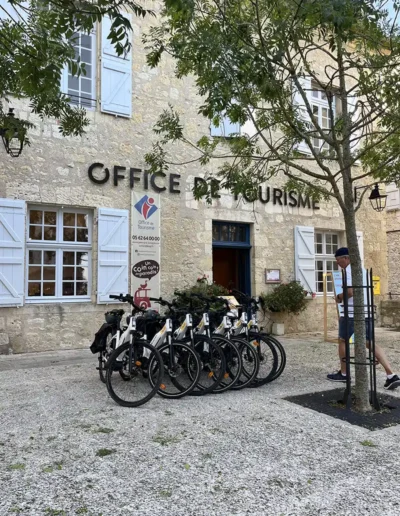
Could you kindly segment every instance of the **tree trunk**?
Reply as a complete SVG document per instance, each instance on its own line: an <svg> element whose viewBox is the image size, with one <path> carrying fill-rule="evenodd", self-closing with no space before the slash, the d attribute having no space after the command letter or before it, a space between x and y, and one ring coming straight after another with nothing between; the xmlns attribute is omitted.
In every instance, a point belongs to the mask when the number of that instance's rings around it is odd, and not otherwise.
<svg viewBox="0 0 400 516"><path fill-rule="evenodd" d="M369 400L369 385L368 368L366 364L367 359L367 355L365 343L365 323L364 300L364 289L360 288L353 288L354 314L354 353L356 365L355 366L355 386L354 390L355 400L355 408L363 413L372 409ZM351 261L352 285L356 287L363 285L363 274L362 265L357 238L352 183L345 177L343 182L344 192L344 198L347 210L343 212L346 230L347 243Z"/></svg>

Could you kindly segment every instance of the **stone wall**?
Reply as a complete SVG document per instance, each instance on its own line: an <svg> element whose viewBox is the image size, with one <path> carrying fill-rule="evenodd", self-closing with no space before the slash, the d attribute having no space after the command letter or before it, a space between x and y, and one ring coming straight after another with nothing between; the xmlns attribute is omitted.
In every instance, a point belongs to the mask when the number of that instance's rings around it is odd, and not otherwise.
<svg viewBox="0 0 400 516"><path fill-rule="evenodd" d="M111 207L131 210L131 192L127 178L115 187L111 181L99 186L89 180L87 172L90 163L101 162L110 169L115 165L145 169L144 156L156 139L152 132L152 127L161 111L171 103L179 110L190 137L195 141L210 130L207 121L196 113L201 100L196 96L193 82L189 77L179 81L173 75L174 61L165 59L158 69L152 70L146 65L145 52L141 43L142 33L153 20L148 17L134 23L133 96L133 116L129 119L103 114L98 110L88 111L91 125L83 138L61 138L57 121L43 121L29 112L27 101L13 102L17 115L28 119L36 125L30 133L31 146L24 149L22 157L15 159L0 153L0 196L35 203L88 208L93 210L92 292L91 303L26 304L20 308L0 308L0 320L9 339L12 351L18 352L86 347L102 322L107 306L96 304L97 266L97 208ZM264 282L264 268L280 268L283 282L294 279L294 227L300 225L341 232L341 244L345 244L343 217L337 205L321 202L319 210L257 203L245 204L224 193L210 206L202 201L195 201L191 190L196 176L204 175L204 171L196 164L171 167L169 171L181 175L181 195L163 192L161 200L162 213L161 290L163 296L170 297L175 289L190 286L204 273L212 276L212 220L219 220L251 224L251 278L253 295L273 288ZM385 215L375 213L367 204L358 213L358 229L363 231L365 264L381 277L382 292L387 292L386 236ZM321 298L309 299L309 308L301 316L287 318L287 331L323 331L323 304ZM190 147L174 145L175 162L186 162L194 158ZM337 322L335 305L330 299L329 328L334 328ZM270 186L279 188L283 183L283 178L277 177ZM142 190L143 183L134 187Z"/></svg>

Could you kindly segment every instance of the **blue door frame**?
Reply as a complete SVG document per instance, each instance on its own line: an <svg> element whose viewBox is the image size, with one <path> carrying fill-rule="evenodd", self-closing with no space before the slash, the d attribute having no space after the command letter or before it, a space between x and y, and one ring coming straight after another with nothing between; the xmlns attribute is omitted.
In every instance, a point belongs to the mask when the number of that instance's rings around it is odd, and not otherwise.
<svg viewBox="0 0 400 516"><path fill-rule="evenodd" d="M225 248L242 250L239 255L239 289L247 295L251 295L251 277L250 254L251 247L250 242L250 224L235 223L227 221L213 221L213 248Z"/></svg>

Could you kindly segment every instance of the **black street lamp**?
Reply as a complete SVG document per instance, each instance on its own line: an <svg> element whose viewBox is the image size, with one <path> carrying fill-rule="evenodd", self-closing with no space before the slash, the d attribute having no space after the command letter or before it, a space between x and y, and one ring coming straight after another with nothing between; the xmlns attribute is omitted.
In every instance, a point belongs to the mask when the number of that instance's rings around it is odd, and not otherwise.
<svg viewBox="0 0 400 516"><path fill-rule="evenodd" d="M386 206L387 195L380 194L378 183L375 183L374 187L371 192L369 199L374 210L380 212L384 210ZM370 185L366 186L354 187L354 202L358 201L357 200L357 190L361 189L363 190L367 189Z"/></svg>
<svg viewBox="0 0 400 516"><path fill-rule="evenodd" d="M0 134L7 153L12 157L17 157L21 154L24 145L24 141L19 138L19 134L15 127L15 121L16 121L13 108L9 108L9 112L8 112L4 126L0 128Z"/></svg>
<svg viewBox="0 0 400 516"><path fill-rule="evenodd" d="M369 199L374 210L380 212L384 210L386 206L387 196L388 195L384 195L380 194L378 184L376 183L369 197Z"/></svg>

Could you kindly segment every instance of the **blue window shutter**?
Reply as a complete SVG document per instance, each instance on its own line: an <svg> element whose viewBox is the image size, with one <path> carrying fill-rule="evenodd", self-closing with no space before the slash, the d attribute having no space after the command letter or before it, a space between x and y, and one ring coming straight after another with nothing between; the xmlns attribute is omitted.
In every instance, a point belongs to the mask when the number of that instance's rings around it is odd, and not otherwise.
<svg viewBox="0 0 400 516"><path fill-rule="evenodd" d="M25 248L25 228L26 206L24 201L7 199L0 199L0 306L22 306L24 298L24 270Z"/></svg>
<svg viewBox="0 0 400 516"><path fill-rule="evenodd" d="M118 56L111 41L107 37L110 31L112 23L111 19L105 15L102 22L102 33L101 42L102 46L101 55L101 111L126 117L130 117L132 113L132 49L125 55ZM124 16L128 18L128 14L124 12Z"/></svg>
<svg viewBox="0 0 400 516"><path fill-rule="evenodd" d="M129 210L123 210L103 208L99 208L98 213L98 280L97 297L98 303L108 303L112 302L109 297L110 294L126 294L128 290L129 260Z"/></svg>
<svg viewBox="0 0 400 516"><path fill-rule="evenodd" d="M307 292L316 292L315 263L315 244L314 227L295 226L295 274L296 280L300 282Z"/></svg>

